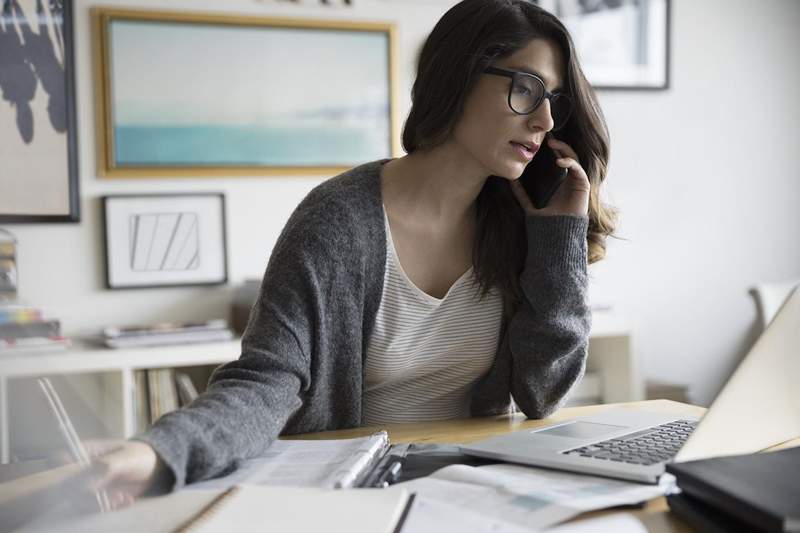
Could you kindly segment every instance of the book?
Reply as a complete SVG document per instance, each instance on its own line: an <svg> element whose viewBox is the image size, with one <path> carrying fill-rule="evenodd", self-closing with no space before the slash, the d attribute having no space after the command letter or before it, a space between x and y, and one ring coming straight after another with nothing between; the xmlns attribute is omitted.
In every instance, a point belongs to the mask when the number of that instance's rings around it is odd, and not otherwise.
<svg viewBox="0 0 800 533"><path fill-rule="evenodd" d="M237 470L226 476L193 483L186 488L189 490L226 489L239 484L250 484L326 488L331 489L340 488L381 486L376 482L388 465L405 454L408 444L390 445L387 431L379 431L369 436L357 438L322 440L282 439L274 441L262 456L242 461L238 466Z"/></svg>
<svg viewBox="0 0 800 533"><path fill-rule="evenodd" d="M5 339L14 339L36 337L52 337L60 335L60 322L56 320L49 320L45 321L40 321L20 323L21 322L9 322L0 324L0 338Z"/></svg>
<svg viewBox="0 0 800 533"><path fill-rule="evenodd" d="M42 320L42 311L36 308L23 305L13 304L8 304L4 305L0 305L0 324L13 323L21 324L26 323L40 321Z"/></svg>
<svg viewBox="0 0 800 533"><path fill-rule="evenodd" d="M177 333L216 331L227 330L228 326L226 321L222 319L216 319L203 322L171 322L157 323L150 325L145 325L122 327L107 327L102 330L102 334L107 338L117 338L143 336L166 335Z"/></svg>
<svg viewBox="0 0 800 533"><path fill-rule="evenodd" d="M103 338L103 344L111 348L149 347L198 343L209 342L223 342L233 339L233 333L228 329L223 330L193 331L154 334L152 335L138 335Z"/></svg>
<svg viewBox="0 0 800 533"><path fill-rule="evenodd" d="M759 531L772 532L800 531L800 447L770 452L730 456L667 464L666 471L674 476L681 491L695 500Z"/></svg>
<svg viewBox="0 0 800 533"><path fill-rule="evenodd" d="M147 370L137 370L134 375L135 387L135 397L133 403L135 407L135 416L137 432L141 432L147 429L151 423L147 374Z"/></svg>
<svg viewBox="0 0 800 533"><path fill-rule="evenodd" d="M677 493L666 496L667 502L671 511L695 530L707 533L758 533L759 530L738 520L731 516L692 497L685 493Z"/></svg>
<svg viewBox="0 0 800 533"><path fill-rule="evenodd" d="M160 411L162 416L167 413L177 410L179 406L179 400L175 382L173 369L167 368L158 370L159 376L161 397L160 398L161 402L162 402Z"/></svg>
<svg viewBox="0 0 800 533"><path fill-rule="evenodd" d="M208 533L233 531L246 533L250 532L275 531L343 533L399 533L414 497L405 489L389 491L364 489L336 490L313 488L258 486L254 485L238 485L225 491L181 528L179 532Z"/></svg>
<svg viewBox="0 0 800 533"><path fill-rule="evenodd" d="M150 423L154 422L161 416L160 389L160 383L158 370L150 369L145 371L147 379L148 402Z"/></svg>
<svg viewBox="0 0 800 533"><path fill-rule="evenodd" d="M54 336L52 337L33 337L14 339L0 339L0 354L7 355L17 354L16 355L40 353L52 351L59 351L64 350L71 345L71 339L61 336Z"/></svg>
<svg viewBox="0 0 800 533"><path fill-rule="evenodd" d="M198 392L195 387L189 375L182 372L175 372L175 379L179 401L181 407L190 404L198 396Z"/></svg>

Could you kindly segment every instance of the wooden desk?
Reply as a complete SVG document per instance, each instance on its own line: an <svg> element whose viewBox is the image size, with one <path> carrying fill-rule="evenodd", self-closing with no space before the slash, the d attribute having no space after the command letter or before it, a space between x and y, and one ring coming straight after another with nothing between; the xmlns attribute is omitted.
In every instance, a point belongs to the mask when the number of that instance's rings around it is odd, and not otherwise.
<svg viewBox="0 0 800 533"><path fill-rule="evenodd" d="M455 444L471 442L491 436L527 429L531 429L580 416L587 416L605 410L616 408L662 412L699 417L707 410L704 408L667 400L650 400L646 401L566 408L560 410L549 418L541 420L528 420L522 414L439 422L387 425L379 428L371 427L301 435L293 438L310 439L328 439L357 437L371 434L377 429L387 429L392 443L416 442L421 443L446 443ZM615 513L631 513L642 521L650 532L673 532L688 533L692 531L689 527L670 513L665 498L661 497L650 501L641 510L623 511L596 511L582 515L574 520L580 520ZM800 446L800 438L775 446L773 449Z"/></svg>
<svg viewBox="0 0 800 533"><path fill-rule="evenodd" d="M522 415L477 418L443 422L389 425L380 428L372 427L300 435L289 438L314 439L350 438L371 434L377 429L387 429L393 442L442 443L464 443L495 435L526 429L530 429L579 416L584 416L617 407L639 410L667 412L681 415L700 416L705 412L705 408L664 400L647 401L568 408L564 408L545 420L528 420ZM179 491L165 496L144 499L131 507L117 512L93 516L67 524L60 524L59 530L69 533L90 533L96 531L114 531L122 533L138 531L172 531L209 502L216 495L213 491L205 492ZM574 520L578 521L593 517L615 513L630 513L639 518L651 532L692 532L689 528L669 513L664 497L649 501L642 509L631 510L599 511L584 514ZM774 448L800 446L799 437ZM43 516L39 522L46 524L49 517Z"/></svg>

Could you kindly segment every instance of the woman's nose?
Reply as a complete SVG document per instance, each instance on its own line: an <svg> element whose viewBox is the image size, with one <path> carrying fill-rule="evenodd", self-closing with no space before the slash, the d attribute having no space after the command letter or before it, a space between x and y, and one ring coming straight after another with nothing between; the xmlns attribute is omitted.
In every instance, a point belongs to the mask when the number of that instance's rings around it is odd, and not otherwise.
<svg viewBox="0 0 800 533"><path fill-rule="evenodd" d="M550 102L548 98L544 98L537 108L528 116L528 125L531 130L541 130L548 132L554 128L554 121L552 117Z"/></svg>

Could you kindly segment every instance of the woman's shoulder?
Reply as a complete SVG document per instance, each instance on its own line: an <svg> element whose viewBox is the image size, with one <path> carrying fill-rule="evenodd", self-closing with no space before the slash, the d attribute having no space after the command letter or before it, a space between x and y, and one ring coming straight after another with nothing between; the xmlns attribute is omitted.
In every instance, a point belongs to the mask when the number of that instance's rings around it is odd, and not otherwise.
<svg viewBox="0 0 800 533"><path fill-rule="evenodd" d="M353 210L376 204L380 205L381 201L380 176L382 164L387 160L376 160L356 166L340 174L326 180L313 188L300 204L302 206L315 206L319 204L327 205L343 203Z"/></svg>
<svg viewBox="0 0 800 533"><path fill-rule="evenodd" d="M299 204L290 218L287 226L301 227L305 231L328 234L334 232L341 236L366 231L370 233L378 228L383 229L382 206L380 179L381 164L386 160L377 160L354 167L321 183L312 189Z"/></svg>

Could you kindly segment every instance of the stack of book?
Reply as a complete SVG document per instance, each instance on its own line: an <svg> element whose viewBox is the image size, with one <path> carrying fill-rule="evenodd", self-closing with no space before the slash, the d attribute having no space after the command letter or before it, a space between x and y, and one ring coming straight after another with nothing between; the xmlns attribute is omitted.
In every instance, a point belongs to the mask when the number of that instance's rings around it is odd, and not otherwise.
<svg viewBox="0 0 800 533"><path fill-rule="evenodd" d="M136 390L135 415L137 428L137 432L143 431L163 415L191 403L198 395L197 389L188 374L169 368L147 369L136 371L134 378Z"/></svg>
<svg viewBox="0 0 800 533"><path fill-rule="evenodd" d="M102 343L112 348L121 348L155 346L226 341L233 338L233 334L225 320L219 319L205 322L193 323L162 323L144 326L122 327L107 327L102 330Z"/></svg>
<svg viewBox="0 0 800 533"><path fill-rule="evenodd" d="M5 354L34 351L45 351L53 349L63 349L70 344L70 340L61 335L60 321L44 319L40 309L20 304L1 304L0 309L0 352Z"/></svg>
<svg viewBox="0 0 800 533"><path fill-rule="evenodd" d="M667 501L671 510L698 531L713 533L742 532L796 532L800 530L800 446L771 452L710 458L666 465L666 471L673 475L680 491L667 495Z"/></svg>

